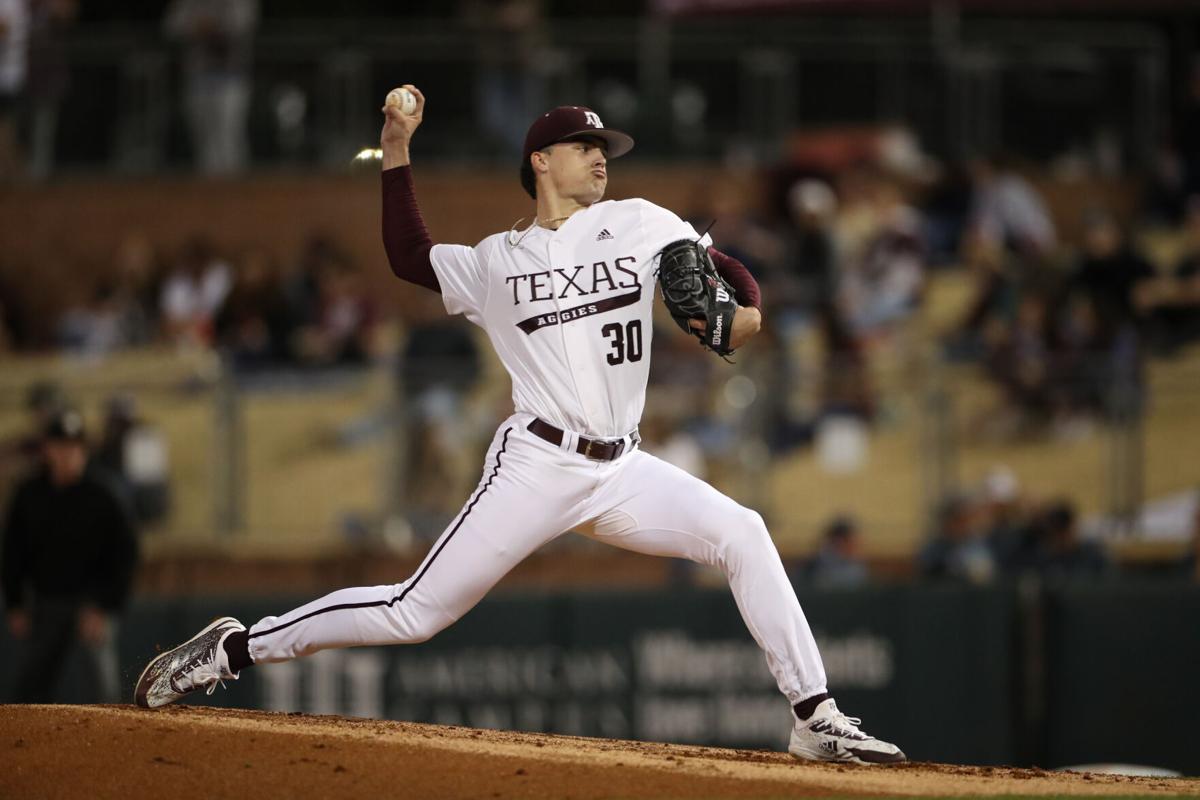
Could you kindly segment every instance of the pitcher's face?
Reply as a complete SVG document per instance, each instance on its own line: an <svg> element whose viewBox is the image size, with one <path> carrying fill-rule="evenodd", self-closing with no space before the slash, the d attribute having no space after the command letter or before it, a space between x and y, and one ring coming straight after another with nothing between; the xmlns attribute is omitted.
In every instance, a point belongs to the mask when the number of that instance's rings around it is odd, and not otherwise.
<svg viewBox="0 0 1200 800"><path fill-rule="evenodd" d="M606 144L598 138L585 138L577 140L555 143L541 152L549 169L547 173L552 190L561 197L572 199L584 206L589 206L603 198L607 185Z"/></svg>

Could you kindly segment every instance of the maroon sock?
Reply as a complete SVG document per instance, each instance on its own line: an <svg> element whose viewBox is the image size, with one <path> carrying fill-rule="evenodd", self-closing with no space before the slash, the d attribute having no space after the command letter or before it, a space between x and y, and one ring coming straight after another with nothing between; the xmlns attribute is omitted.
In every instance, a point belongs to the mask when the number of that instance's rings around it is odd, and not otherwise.
<svg viewBox="0 0 1200 800"><path fill-rule="evenodd" d="M818 705L825 700L829 699L832 696L827 692L816 695L796 704L793 708L796 715L800 720L808 720L815 711Z"/></svg>
<svg viewBox="0 0 1200 800"><path fill-rule="evenodd" d="M232 672L237 673L253 664L248 648L248 630L231 632L224 640L223 645Z"/></svg>

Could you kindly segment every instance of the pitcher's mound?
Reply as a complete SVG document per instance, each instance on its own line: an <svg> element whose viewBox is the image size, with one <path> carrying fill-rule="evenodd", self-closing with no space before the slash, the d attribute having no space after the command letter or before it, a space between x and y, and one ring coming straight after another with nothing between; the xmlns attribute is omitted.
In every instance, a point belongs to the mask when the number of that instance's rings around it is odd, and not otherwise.
<svg viewBox="0 0 1200 800"><path fill-rule="evenodd" d="M298 798L302 797L545 798L794 797L892 795L1200 795L1197 781L1047 773L1043 771L919 764L879 767L801 763L784 754L492 731L403 723L176 706L152 712L126 706L0 706L0 798L183 797Z"/></svg>

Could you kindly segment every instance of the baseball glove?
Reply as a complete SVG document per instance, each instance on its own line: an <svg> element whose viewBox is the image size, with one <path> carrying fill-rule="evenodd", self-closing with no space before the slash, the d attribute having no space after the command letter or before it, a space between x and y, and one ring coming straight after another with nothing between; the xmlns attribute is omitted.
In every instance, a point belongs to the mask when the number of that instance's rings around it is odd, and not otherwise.
<svg viewBox="0 0 1200 800"><path fill-rule="evenodd" d="M724 356L733 352L729 344L737 304L734 290L718 273L704 245L688 238L667 244L659 253L658 279L665 305L672 317L682 330L697 337L702 346ZM688 325L691 320L702 320L707 323L704 331L695 330Z"/></svg>

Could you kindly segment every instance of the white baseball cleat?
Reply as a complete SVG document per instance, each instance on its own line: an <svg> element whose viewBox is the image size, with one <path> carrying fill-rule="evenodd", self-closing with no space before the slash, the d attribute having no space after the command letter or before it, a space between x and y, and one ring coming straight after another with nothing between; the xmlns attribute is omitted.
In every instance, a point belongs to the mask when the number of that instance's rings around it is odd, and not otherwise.
<svg viewBox="0 0 1200 800"><path fill-rule="evenodd" d="M860 719L846 716L839 711L833 698L822 701L808 720L796 720L790 739L788 751L797 759L842 762L865 764L890 764L901 763L907 760L903 752L894 745L875 738L859 730Z"/></svg>
<svg viewBox="0 0 1200 800"><path fill-rule="evenodd" d="M174 702L199 689L207 687L207 694L211 695L218 684L228 680L235 680L239 677L229 669L228 660L222 645L227 636L236 631L244 631L245 627L233 617L223 617L215 620L186 642L158 656L148 664L139 678L135 688L135 702L143 708L157 708Z"/></svg>

